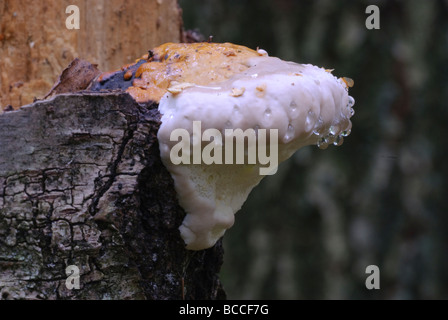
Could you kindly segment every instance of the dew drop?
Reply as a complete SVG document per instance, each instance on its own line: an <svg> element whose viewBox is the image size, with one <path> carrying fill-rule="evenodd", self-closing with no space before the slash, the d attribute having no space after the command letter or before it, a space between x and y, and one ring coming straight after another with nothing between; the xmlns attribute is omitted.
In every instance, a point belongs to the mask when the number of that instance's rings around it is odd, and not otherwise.
<svg viewBox="0 0 448 320"><path fill-rule="evenodd" d="M355 102L354 98L351 96L349 96L348 99L348 103L347 107L350 108L352 108L354 106Z"/></svg>
<svg viewBox="0 0 448 320"><path fill-rule="evenodd" d="M355 114L355 110L352 108L351 107L349 113L350 111L350 117L351 117Z"/></svg>
<svg viewBox="0 0 448 320"><path fill-rule="evenodd" d="M333 144L335 141L337 137L338 136L333 135L329 133L325 136L326 140L326 143L329 144Z"/></svg>
<svg viewBox="0 0 448 320"><path fill-rule="evenodd" d="M295 101L293 101L295 100L291 101L290 106L289 104L290 110L289 115L290 119L297 119L300 115L300 111Z"/></svg>
<svg viewBox="0 0 448 320"><path fill-rule="evenodd" d="M297 105L295 101L293 100L292 102L291 100L290 107L292 110L293 111L295 111L297 107Z"/></svg>
<svg viewBox="0 0 448 320"><path fill-rule="evenodd" d="M230 120L228 120L227 122L226 120L225 127L227 129L231 129L232 128L232 124Z"/></svg>
<svg viewBox="0 0 448 320"><path fill-rule="evenodd" d="M287 143L293 139L295 134L295 130L293 126L290 124L289 124L284 137L284 142Z"/></svg>
<svg viewBox="0 0 448 320"><path fill-rule="evenodd" d="M348 130L346 130L342 131L341 135L342 137L346 137L350 135L351 131L350 129Z"/></svg>
<svg viewBox="0 0 448 320"><path fill-rule="evenodd" d="M323 150L327 148L328 146L328 142L326 137L322 137L322 138L318 140L317 145L319 148Z"/></svg>
<svg viewBox="0 0 448 320"><path fill-rule="evenodd" d="M309 110L305 121L305 131L307 132L311 131L315 124L316 118L316 117L315 113L311 110Z"/></svg>
<svg viewBox="0 0 448 320"><path fill-rule="evenodd" d="M336 135L337 129L335 126L330 126L329 131L329 133L328 131L329 135L334 136Z"/></svg>
<svg viewBox="0 0 448 320"><path fill-rule="evenodd" d="M266 118L270 118L272 114L272 112L270 108L267 108L264 113L264 115Z"/></svg>
<svg viewBox="0 0 448 320"><path fill-rule="evenodd" d="M323 124L323 120L321 116L320 115L316 123L314 128L313 133L314 134L318 136L321 134L320 132L322 128Z"/></svg>
<svg viewBox="0 0 448 320"><path fill-rule="evenodd" d="M339 135L338 135L334 141L333 144L336 146L341 146L343 143L344 139L342 135L343 134Z"/></svg>

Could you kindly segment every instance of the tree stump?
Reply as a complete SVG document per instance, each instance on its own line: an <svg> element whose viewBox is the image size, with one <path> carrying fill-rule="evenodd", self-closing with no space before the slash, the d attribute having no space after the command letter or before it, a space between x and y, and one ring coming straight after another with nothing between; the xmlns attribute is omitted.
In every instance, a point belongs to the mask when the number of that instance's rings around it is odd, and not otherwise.
<svg viewBox="0 0 448 320"><path fill-rule="evenodd" d="M218 277L223 255L221 242L211 249L196 252L185 250L178 228L186 214L178 204L171 177L161 162L157 138L160 115L155 104L139 105L126 93L117 91L105 93L85 92L58 95L48 100L39 101L15 111L0 114L0 299L219 299L225 297ZM80 289L67 287L68 265L79 268Z"/></svg>

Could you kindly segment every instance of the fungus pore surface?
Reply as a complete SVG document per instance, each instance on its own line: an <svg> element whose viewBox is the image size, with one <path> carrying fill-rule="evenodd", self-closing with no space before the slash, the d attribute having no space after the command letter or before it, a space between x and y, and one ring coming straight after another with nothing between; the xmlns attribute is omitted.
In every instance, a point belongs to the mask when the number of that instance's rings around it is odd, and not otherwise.
<svg viewBox="0 0 448 320"><path fill-rule="evenodd" d="M251 191L266 174L273 174L277 169L277 164L287 159L298 149L307 145L317 145L324 150L330 144L341 145L344 137L350 134L354 100L348 93L348 87L352 85L351 79L335 77L330 70L307 64L298 64L271 57L263 50L254 50L228 43L210 43L178 44L168 43L152 50L146 63L139 64L132 85L126 90L138 101L158 100L162 123L158 135L162 161L169 171L174 181L180 204L187 214L179 229L188 249L199 250L211 247L234 222L234 215L241 207ZM225 144L230 142L224 139L230 130L254 130L256 141L260 142L260 129L266 129L266 154L271 154L271 165L257 157L256 163L247 163L252 152L260 152L259 144L254 148L249 147L249 137L245 138L243 165L225 162ZM205 148L213 149L214 162L198 161L194 154L201 156ZM216 155L220 147L223 154ZM226 160L236 160L234 155Z"/></svg>

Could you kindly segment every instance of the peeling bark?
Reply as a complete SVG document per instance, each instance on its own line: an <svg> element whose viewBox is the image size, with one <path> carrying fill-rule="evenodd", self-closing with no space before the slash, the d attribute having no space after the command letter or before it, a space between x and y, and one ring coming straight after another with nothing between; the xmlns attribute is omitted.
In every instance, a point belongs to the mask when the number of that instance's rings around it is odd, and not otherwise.
<svg viewBox="0 0 448 320"><path fill-rule="evenodd" d="M57 95L49 100L35 102L16 111L0 114L0 299L213 299L226 298L218 277L223 255L221 242L211 249L195 252L185 250L178 228L186 214L178 204L171 177L160 160L157 138L160 115L155 104L141 106L127 94L120 92L98 93L83 93ZM80 289L69 290L66 285L66 268L69 264L80 268Z"/></svg>

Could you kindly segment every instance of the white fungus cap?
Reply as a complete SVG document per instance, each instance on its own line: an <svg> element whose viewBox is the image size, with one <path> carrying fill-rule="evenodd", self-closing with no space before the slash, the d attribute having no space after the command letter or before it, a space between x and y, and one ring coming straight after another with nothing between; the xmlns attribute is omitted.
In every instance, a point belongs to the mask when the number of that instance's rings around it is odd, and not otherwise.
<svg viewBox="0 0 448 320"><path fill-rule="evenodd" d="M214 128L224 133L224 129L278 129L278 162L284 161L298 149L307 145L317 145L324 150L329 144L341 145L344 136L350 134L354 100L349 96L346 82L332 75L330 71L311 65L306 65L283 61L266 55L248 59L248 69L223 82L212 84L208 86L184 85L173 93L167 92L160 101L159 110L162 115L162 124L158 133L162 161L172 175L180 204L187 214L179 229L188 249L199 250L211 247L234 222L234 215L242 206L251 190L258 184L263 177L260 173L260 168L267 167L258 163L254 165L220 164L173 164L170 158L170 151L179 141L170 141L170 136L174 129L184 128L193 136L193 121L201 121L201 131ZM202 141L202 147L208 143Z"/></svg>

